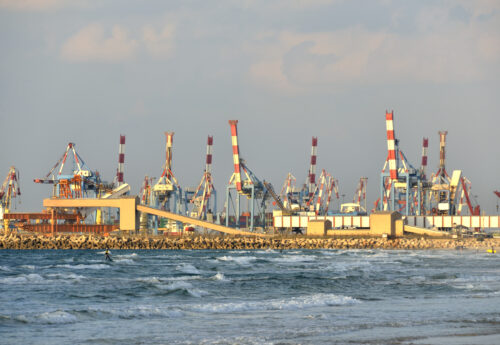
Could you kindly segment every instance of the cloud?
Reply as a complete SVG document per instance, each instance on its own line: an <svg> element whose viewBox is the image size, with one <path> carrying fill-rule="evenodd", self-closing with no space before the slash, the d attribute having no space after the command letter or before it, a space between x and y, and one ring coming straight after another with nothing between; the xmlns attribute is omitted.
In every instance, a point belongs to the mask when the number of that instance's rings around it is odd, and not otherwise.
<svg viewBox="0 0 500 345"><path fill-rule="evenodd" d="M58 9L64 7L70 6L81 5L83 1L77 0L0 0L0 7L20 11L41 11Z"/></svg>
<svg viewBox="0 0 500 345"><path fill-rule="evenodd" d="M82 29L64 43L61 50L61 57L66 60L71 61L100 61L109 62L125 60L132 58L136 52L138 44L136 40L129 38L126 30L120 26L116 25L113 28L110 36L106 37L103 27L99 24L90 24Z"/></svg>
<svg viewBox="0 0 500 345"><path fill-rule="evenodd" d="M146 47L150 54L154 57L159 58L166 57L170 56L173 48L173 42L174 32L175 28L173 24L169 24L164 27L162 31L158 33L156 31L152 26L148 25L143 28L143 40Z"/></svg>
<svg viewBox="0 0 500 345"><path fill-rule="evenodd" d="M388 29L377 31L370 31L361 26L327 32L304 33L288 31L275 32L259 35L245 50L250 51L259 51L249 69L249 75L254 81L263 85L273 85L281 89L289 89L293 87L309 87L329 85L370 84L412 82L448 83L453 82L472 82L490 80L499 77L500 47L500 31L496 23L500 18L500 13L493 13L489 21L475 20L467 22L450 19L445 9L438 9L430 13L434 20L424 19L422 15L416 15L419 30L412 34L392 32ZM263 73L262 66L273 66L273 73Z"/></svg>

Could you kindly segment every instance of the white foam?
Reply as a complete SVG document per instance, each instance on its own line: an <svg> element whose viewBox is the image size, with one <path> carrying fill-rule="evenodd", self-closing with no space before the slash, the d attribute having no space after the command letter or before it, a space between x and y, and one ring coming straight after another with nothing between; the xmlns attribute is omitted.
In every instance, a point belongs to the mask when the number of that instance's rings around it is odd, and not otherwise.
<svg viewBox="0 0 500 345"><path fill-rule="evenodd" d="M5 266L0 266L0 270L3 271L10 272L11 270L9 267Z"/></svg>
<svg viewBox="0 0 500 345"><path fill-rule="evenodd" d="M28 269L30 270L34 270L35 268L35 266L33 265L21 265L20 268Z"/></svg>
<svg viewBox="0 0 500 345"><path fill-rule="evenodd" d="M211 277L211 279L219 281L227 282L231 281L231 280L225 277L223 273L219 272L218 273Z"/></svg>
<svg viewBox="0 0 500 345"><path fill-rule="evenodd" d="M110 267L109 265L105 264L83 264L73 265L65 264L63 265L56 265L55 267L65 268L76 269L78 270L83 269L105 269Z"/></svg>
<svg viewBox="0 0 500 345"><path fill-rule="evenodd" d="M359 301L351 297L332 294L315 294L306 296L293 297L289 299L279 299L263 301L254 301L230 303L222 303L216 304L212 303L201 305L194 305L191 308L198 312L221 313L250 311L261 310L299 310L317 307L334 306L346 305L358 303Z"/></svg>
<svg viewBox="0 0 500 345"><path fill-rule="evenodd" d="M280 263L292 263L309 262L313 262L317 260L318 259L314 256L302 255L283 255L285 256L269 259L272 261Z"/></svg>
<svg viewBox="0 0 500 345"><path fill-rule="evenodd" d="M46 280L41 276L41 275L33 273L29 274L24 274L13 277L8 277L0 278L0 283L7 284L12 284L33 283L40 283Z"/></svg>
<svg viewBox="0 0 500 345"><path fill-rule="evenodd" d="M87 310L90 312L107 314L117 318L129 319L140 318L161 317L172 318L179 317L183 316L183 313L177 310L172 310L168 308L156 306L146 305L136 306L128 308L107 308L105 309L101 307L89 307Z"/></svg>
<svg viewBox="0 0 500 345"><path fill-rule="evenodd" d="M56 273L54 274L47 274L47 277L59 279L68 281L69 280L79 282L82 280L88 278L82 275L78 275L74 273Z"/></svg>
<svg viewBox="0 0 500 345"><path fill-rule="evenodd" d="M41 323L54 324L63 324L74 323L77 321L77 317L74 315L64 311L58 310L57 311L51 312L47 312L37 315L37 317Z"/></svg>
<svg viewBox="0 0 500 345"><path fill-rule="evenodd" d="M257 258L254 256L224 256L217 258L217 260L229 262L234 262L240 265L244 266L248 266L252 262L256 261Z"/></svg>
<svg viewBox="0 0 500 345"><path fill-rule="evenodd" d="M155 286L156 287L162 290L170 292L179 291L184 291L190 295L194 297L199 298L203 296L209 294L205 291L200 289L195 288L194 289L192 284L188 282L184 281L174 281L174 282L167 284L154 284Z"/></svg>
<svg viewBox="0 0 500 345"><path fill-rule="evenodd" d="M131 254L119 254L115 255L115 257L120 258L133 258L138 257L138 254L134 253L129 253Z"/></svg>
<svg viewBox="0 0 500 345"><path fill-rule="evenodd" d="M184 263L185 264L178 265L176 268L178 271L189 274L200 274L200 271L194 266L193 265Z"/></svg>
<svg viewBox="0 0 500 345"><path fill-rule="evenodd" d="M131 259L128 259L127 258L123 259L114 259L114 262L122 264L132 264L136 263Z"/></svg>
<svg viewBox="0 0 500 345"><path fill-rule="evenodd" d="M136 281L141 282L152 284L160 283L160 279L158 277L152 276L154 277L143 277L135 279Z"/></svg>

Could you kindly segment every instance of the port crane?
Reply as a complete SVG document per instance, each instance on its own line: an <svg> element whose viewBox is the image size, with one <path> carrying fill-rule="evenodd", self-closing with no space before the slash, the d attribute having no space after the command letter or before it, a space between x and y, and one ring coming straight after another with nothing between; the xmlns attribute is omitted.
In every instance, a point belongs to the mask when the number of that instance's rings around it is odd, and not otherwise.
<svg viewBox="0 0 500 345"><path fill-rule="evenodd" d="M386 119L387 141L388 155L381 173L380 180L380 202L376 202L376 207L380 210L385 210L398 211L404 215L421 215L422 179L421 173L410 164L399 146L399 141L395 136L393 111L390 112L386 111Z"/></svg>
<svg viewBox="0 0 500 345"><path fill-rule="evenodd" d="M480 205L473 206L470 198L471 184L469 180L463 175L461 170L453 170L451 177L448 173L446 167L446 143L447 131L439 131L440 145L439 164L437 172L431 175L430 181L425 181L424 186L424 199L426 214L439 215L461 215L463 210L463 205L467 205L470 215L480 215Z"/></svg>
<svg viewBox="0 0 500 345"><path fill-rule="evenodd" d="M153 206L159 209L179 214L183 212L182 208L183 198L182 190L172 170L172 152L174 132L165 132L166 142L166 157L162 173L152 188L152 195L151 202ZM157 217L155 223L155 233L157 230ZM174 228L174 223L170 224L170 228ZM176 222L177 228L181 224Z"/></svg>
<svg viewBox="0 0 500 345"><path fill-rule="evenodd" d="M359 181L353 198L352 203L346 203L341 205L340 209L341 213L357 214L366 214L366 192L368 177L361 177ZM361 205L364 201L364 206Z"/></svg>
<svg viewBox="0 0 500 345"><path fill-rule="evenodd" d="M47 184L53 184L53 196L60 198L80 198L94 196L98 196L102 190L112 191L112 187L102 183L98 171L92 172L75 149L75 144L69 142L64 153L49 172L42 178L34 179L34 183ZM68 157L71 157L73 161L71 172L63 174Z"/></svg>
<svg viewBox="0 0 500 345"><path fill-rule="evenodd" d="M1 186L0 191L0 219L4 220L4 228L6 231L9 227L9 220L4 219L3 215L9 213L11 209L15 204L12 200L20 197L21 193L19 182L19 173L14 166L11 166L8 173Z"/></svg>
<svg viewBox="0 0 500 345"><path fill-rule="evenodd" d="M212 156L213 136L208 136L207 141L205 168L200 182L196 188L187 189L185 192L185 200L188 201L191 206L190 217L213 222L213 215L217 214L216 193L213 182L212 169Z"/></svg>
<svg viewBox="0 0 500 345"><path fill-rule="evenodd" d="M233 215L234 219L231 223L238 229L240 226L241 211L240 197L245 197L247 201L247 206L248 212L244 212L249 219L248 228L253 231L255 225L265 227L266 205L266 201L271 197L266 187L248 167L245 161L240 157L240 153L238 141L238 133L237 128L238 120L229 120L233 151L233 155L234 171L230 179L226 189L226 195L225 208L226 212L225 219L226 226L230 226L231 210L233 210ZM255 217L257 213L257 224L255 224ZM257 207L257 212L254 211Z"/></svg>

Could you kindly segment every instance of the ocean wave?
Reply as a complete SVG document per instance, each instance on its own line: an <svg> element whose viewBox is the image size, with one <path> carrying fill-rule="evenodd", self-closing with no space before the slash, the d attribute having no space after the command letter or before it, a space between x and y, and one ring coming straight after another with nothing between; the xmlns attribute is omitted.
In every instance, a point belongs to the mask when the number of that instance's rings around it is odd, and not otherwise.
<svg viewBox="0 0 500 345"><path fill-rule="evenodd" d="M57 311L51 312L47 312L40 314L39 313L36 317L39 319L40 323L55 324L63 324L74 323L77 321L77 317L74 315L64 311L58 310Z"/></svg>
<svg viewBox="0 0 500 345"><path fill-rule="evenodd" d="M63 268L76 269L78 270L83 269L105 269L110 267L109 265L105 264L81 264L73 265L65 264L63 265L56 265L55 267Z"/></svg>
<svg viewBox="0 0 500 345"><path fill-rule="evenodd" d="M0 266L0 271L3 271L10 272L11 270L9 267L5 266Z"/></svg>
<svg viewBox="0 0 500 345"><path fill-rule="evenodd" d="M159 278L157 277L154 276L150 277L144 277L136 278L135 281L140 282L152 284L156 284L161 282Z"/></svg>
<svg viewBox="0 0 500 345"><path fill-rule="evenodd" d="M313 262L317 261L317 257L309 255L283 255L283 256L275 258L273 258L267 259L273 262L282 263L294 263L309 262Z"/></svg>
<svg viewBox="0 0 500 345"><path fill-rule="evenodd" d="M164 291L168 293L178 292L182 292L186 293L192 297L199 298L208 294L206 291L196 288L194 288L192 284L188 282L180 280L181 281L176 281L167 284L155 283L153 285L160 290Z"/></svg>
<svg viewBox="0 0 500 345"><path fill-rule="evenodd" d="M133 258L138 257L138 254L136 253L132 253L128 254L116 254L115 257L118 258Z"/></svg>
<svg viewBox="0 0 500 345"><path fill-rule="evenodd" d="M70 280L74 281L79 282L84 279L87 279L87 277L82 275L78 275L74 273L54 273L52 274L48 274L45 276L52 278L54 278L67 281Z"/></svg>
<svg viewBox="0 0 500 345"><path fill-rule="evenodd" d="M200 272L196 267L191 264L188 264L184 263L182 264L177 266L176 269L177 270L184 273L191 274L200 274Z"/></svg>
<svg viewBox="0 0 500 345"><path fill-rule="evenodd" d="M45 281L45 278L38 274L32 273L30 274L23 274L13 277L8 277L0 278L0 283L5 284L13 284L32 283L40 283Z"/></svg>
<svg viewBox="0 0 500 345"><path fill-rule="evenodd" d="M223 257L218 257L217 260L221 261L230 262L234 262L240 265L247 266L258 259L254 256L221 256Z"/></svg>
<svg viewBox="0 0 500 345"><path fill-rule="evenodd" d="M125 319L148 318L154 317L171 318L181 317L184 315L181 311L172 309L167 307L154 306L150 305L144 305L140 306L128 307L120 308L112 308L94 307L90 307L81 312L87 313L93 316L105 315L110 316L113 318Z"/></svg>
<svg viewBox="0 0 500 345"><path fill-rule="evenodd" d="M27 315L23 314L8 316L3 316L4 319L10 320L21 323L34 324L68 324L77 322L78 320L77 316L65 311L61 310L52 311L36 314L29 314Z"/></svg>
<svg viewBox="0 0 500 345"><path fill-rule="evenodd" d="M34 270L36 267L33 265L22 265L18 267L25 269Z"/></svg>
<svg viewBox="0 0 500 345"><path fill-rule="evenodd" d="M125 258L123 259L114 259L114 262L122 264L135 264L135 261L131 259Z"/></svg>
<svg viewBox="0 0 500 345"><path fill-rule="evenodd" d="M225 277L223 273L219 272L218 273L211 277L210 279L220 281L226 282L230 282L231 280Z"/></svg>
<svg viewBox="0 0 500 345"><path fill-rule="evenodd" d="M360 303L360 301L352 297L332 294L326 294L321 293L305 296L293 297L289 299L279 299L260 301L237 302L229 303L210 303L203 305L199 305L189 306L195 311L201 312L216 313L239 312L265 310L299 310L317 307L336 306L346 305Z"/></svg>

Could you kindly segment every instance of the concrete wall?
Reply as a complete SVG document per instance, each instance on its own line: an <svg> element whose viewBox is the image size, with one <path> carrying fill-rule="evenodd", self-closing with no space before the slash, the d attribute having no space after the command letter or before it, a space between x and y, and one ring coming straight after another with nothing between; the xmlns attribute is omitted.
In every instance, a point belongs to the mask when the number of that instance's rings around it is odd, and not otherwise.
<svg viewBox="0 0 500 345"><path fill-rule="evenodd" d="M139 217L137 217L136 207L139 201L138 197L134 196L132 197L125 197L114 199L83 198L79 199L68 199L56 198L44 199L43 206L47 208L76 208L81 207L90 208L111 207L120 209L120 230L135 230L139 228Z"/></svg>
<svg viewBox="0 0 500 345"><path fill-rule="evenodd" d="M370 215L370 230L372 235L376 236L386 234L391 237L402 236L403 234L403 229L402 218L401 214L397 212L387 211L381 211L379 212L375 212ZM396 224L399 219L398 226Z"/></svg>
<svg viewBox="0 0 500 345"><path fill-rule="evenodd" d="M310 236L326 236L327 234L327 229L332 227L331 226L331 222L330 222L326 220L312 220L308 222L307 229L307 235Z"/></svg>

